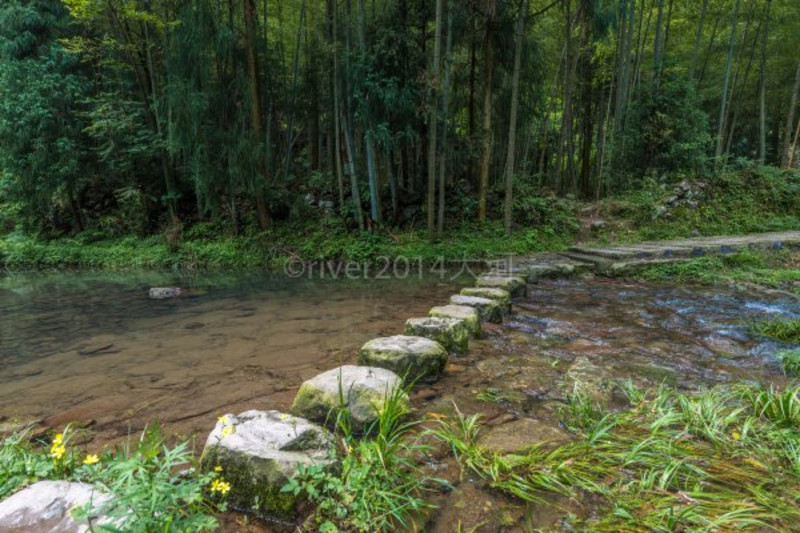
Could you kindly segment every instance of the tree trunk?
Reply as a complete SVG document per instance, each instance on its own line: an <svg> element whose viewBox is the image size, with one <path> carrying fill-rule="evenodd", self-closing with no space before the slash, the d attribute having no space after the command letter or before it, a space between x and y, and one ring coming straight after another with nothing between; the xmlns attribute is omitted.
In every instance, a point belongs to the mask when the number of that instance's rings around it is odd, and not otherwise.
<svg viewBox="0 0 800 533"><path fill-rule="evenodd" d="M484 111L483 132L479 189L479 203L478 220L482 223L486 221L487 211L487 202L489 182L489 175L492 153L492 111L494 66L493 33L494 20L496 12L497 0L486 0L484 47L484 61L485 65L484 82Z"/></svg>
<svg viewBox="0 0 800 533"><path fill-rule="evenodd" d="M735 39L739 8L741 0L737 0L732 15L731 35L730 38L722 95L718 125L717 140L715 152L715 157L720 158L723 151L724 142L725 120L728 102L728 92L733 59L733 54L735 46Z"/></svg>
<svg viewBox="0 0 800 533"><path fill-rule="evenodd" d="M703 0L701 11L699 16L693 49L689 75L690 79L694 79L697 62L699 58L699 52L702 41L704 24L709 2L709 0Z"/></svg>
<svg viewBox="0 0 800 533"><path fill-rule="evenodd" d="M243 0L243 9L245 20L245 44L250 93L251 131L257 143L263 143L263 121L258 64L255 46L256 26L256 16L254 0ZM260 226L262 230L267 228L269 224L269 214L261 185L261 181L265 178L263 160L259 157L257 182L254 187L253 193L255 197L256 207Z"/></svg>
<svg viewBox="0 0 800 533"><path fill-rule="evenodd" d="M447 44L445 55L445 73L443 90L442 117L442 147L440 151L439 186L438 212L437 221L437 238L443 237L445 202L446 166L448 151L449 110L450 90L450 83L452 59L453 27L453 17L452 8L448 8Z"/></svg>
<svg viewBox="0 0 800 533"><path fill-rule="evenodd" d="M766 105L765 101L766 89L766 74L767 48L769 32L769 25L771 0L766 0L764 26L764 30L761 43L761 57L759 71L759 161L763 166L766 162Z"/></svg>
<svg viewBox="0 0 800 533"><path fill-rule="evenodd" d="M527 4L523 1L515 28L516 39L512 83L511 103L507 152L506 165L504 209L504 227L506 235L511 235L513 204L513 180L515 159L516 137L516 127L519 95L519 81L521 66L522 43L524 35L524 19L526 15Z"/></svg>
<svg viewBox="0 0 800 533"><path fill-rule="evenodd" d="M800 93L800 61L798 61L795 81L793 89L784 132L784 148L782 156L781 166L788 169L792 158L792 136L796 106L797 108L798 93Z"/></svg>
<svg viewBox="0 0 800 533"><path fill-rule="evenodd" d="M435 240L436 205L435 201L436 193L436 164L438 108L440 58L441 54L441 42L443 7L443 0L436 0L436 14L433 59L433 64L430 79L431 87L429 91L428 158L427 169L428 173L427 188L427 231L429 240Z"/></svg>
<svg viewBox="0 0 800 533"><path fill-rule="evenodd" d="M330 39L332 46L333 80L332 82L333 88L334 140L334 149L335 153L334 162L337 179L339 198L339 209L342 210L344 206L344 182L341 162L342 158L340 114L340 82L339 78L337 22L336 5L334 0L328 0L331 22L331 34Z"/></svg>

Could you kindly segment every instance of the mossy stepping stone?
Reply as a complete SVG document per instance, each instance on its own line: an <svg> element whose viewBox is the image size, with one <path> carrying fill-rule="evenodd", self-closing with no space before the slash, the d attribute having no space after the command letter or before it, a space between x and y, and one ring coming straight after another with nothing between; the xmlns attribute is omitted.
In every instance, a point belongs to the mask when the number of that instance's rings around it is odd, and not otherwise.
<svg viewBox="0 0 800 533"><path fill-rule="evenodd" d="M478 297L490 299L495 301L500 305L504 312L506 314L510 313L512 306L510 293L507 291L502 289L483 287L469 287L461 290L461 295Z"/></svg>
<svg viewBox="0 0 800 533"><path fill-rule="evenodd" d="M468 352L468 347L470 331L470 327L464 319L444 317L424 317L408 319L405 325L405 335L426 337L439 343L450 353L465 354Z"/></svg>
<svg viewBox="0 0 800 533"><path fill-rule="evenodd" d="M512 297L525 296L527 291L527 285L524 278L517 276L492 276L484 275L477 278L476 283L476 287L481 287L502 289L508 291Z"/></svg>
<svg viewBox="0 0 800 533"><path fill-rule="evenodd" d="M473 336L477 338L481 336L482 332L479 312L474 308L469 306L453 305L446 305L444 306L437 306L430 309L428 313L430 317L438 317L459 319L464 321L468 329Z"/></svg>
<svg viewBox="0 0 800 533"><path fill-rule="evenodd" d="M363 366L345 365L320 374L302 384L299 389L291 409L292 414L330 427L335 426L337 409L342 405L346 408L350 415L351 428L358 433L365 431L378 417L384 406L386 401L401 385L401 380L397 374L385 368Z"/></svg>
<svg viewBox="0 0 800 533"><path fill-rule="evenodd" d="M397 335L395 336L377 338L367 342L361 349L358 356L358 365L382 367L388 369L402 377L408 382L436 382L443 372L448 359L448 354L445 348L439 343L427 338L418 336Z"/></svg>
<svg viewBox="0 0 800 533"><path fill-rule="evenodd" d="M227 502L237 508L253 509L265 515L291 520L296 514L299 497L290 492L281 492L281 488L297 473L300 466L322 465L327 466L333 465L334 439L327 430L305 419L274 411L249 410L236 416L229 414L222 416L208 437L201 458L201 468L205 471L212 471L219 468L222 479L231 485Z"/></svg>
<svg viewBox="0 0 800 533"><path fill-rule="evenodd" d="M498 323L502 322L503 310L498 302L490 299L474 296L466 296L458 294L450 296L450 304L455 305L467 306L475 308L479 313L481 320Z"/></svg>

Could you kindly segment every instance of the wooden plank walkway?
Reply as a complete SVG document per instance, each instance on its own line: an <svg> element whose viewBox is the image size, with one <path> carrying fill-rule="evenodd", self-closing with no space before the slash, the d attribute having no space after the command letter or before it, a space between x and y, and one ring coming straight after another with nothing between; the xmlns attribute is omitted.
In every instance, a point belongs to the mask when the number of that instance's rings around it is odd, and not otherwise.
<svg viewBox="0 0 800 533"><path fill-rule="evenodd" d="M710 255L730 254L745 249L800 249L800 231L777 232L731 236L702 237L678 240L642 242L637 244L602 247L574 246L568 252L535 254L528 256L516 256L493 262L489 265L499 274L503 273L527 276L530 281L544 277L559 277L577 274L583 272L593 272L603 275L618 275L630 273L645 267L660 264L686 261L695 257Z"/></svg>

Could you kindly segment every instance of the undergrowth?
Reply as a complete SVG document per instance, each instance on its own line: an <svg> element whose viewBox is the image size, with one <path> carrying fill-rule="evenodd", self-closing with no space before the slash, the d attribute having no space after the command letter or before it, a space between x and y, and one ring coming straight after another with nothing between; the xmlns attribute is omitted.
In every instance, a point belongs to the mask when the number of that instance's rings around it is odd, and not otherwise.
<svg viewBox="0 0 800 533"><path fill-rule="evenodd" d="M494 489L528 502L544 502L556 495L571 499L576 506L595 501L600 508L587 509L567 527L593 531L650 531L793 530L800 519L800 385L796 384L781 389L750 387L715 388L695 394L684 393L665 387L643 391L629 384L623 387L631 404L630 409L612 413L592 405L585 396L573 395L562 413L564 424L576 433L576 441L556 447L534 446L527 453L502 455L478 445L479 417L460 414L440 422L432 432L453 451L463 468L487 480Z"/></svg>

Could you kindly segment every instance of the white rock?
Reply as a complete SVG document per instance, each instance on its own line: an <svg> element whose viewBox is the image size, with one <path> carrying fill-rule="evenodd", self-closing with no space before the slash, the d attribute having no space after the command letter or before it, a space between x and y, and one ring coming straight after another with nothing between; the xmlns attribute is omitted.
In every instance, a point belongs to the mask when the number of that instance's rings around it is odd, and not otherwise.
<svg viewBox="0 0 800 533"><path fill-rule="evenodd" d="M78 520L71 515L72 510L90 503L94 507L109 501L109 496L99 492L90 484L62 481L40 481L25 488L0 502L0 531L7 533L84 533L90 531L90 524L85 520ZM95 526L111 523L107 518L92 517L91 525Z"/></svg>

